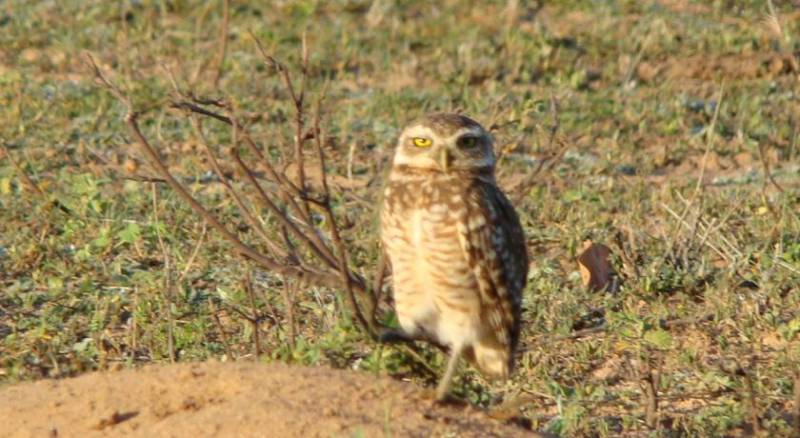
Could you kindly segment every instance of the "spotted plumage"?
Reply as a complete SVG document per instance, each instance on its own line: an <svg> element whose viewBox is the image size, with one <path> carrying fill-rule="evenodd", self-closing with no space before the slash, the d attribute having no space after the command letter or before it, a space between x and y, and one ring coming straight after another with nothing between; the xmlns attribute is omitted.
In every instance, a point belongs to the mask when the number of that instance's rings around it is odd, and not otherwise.
<svg viewBox="0 0 800 438"><path fill-rule="evenodd" d="M495 163L491 137L477 122L459 114L432 114L408 126L400 136L393 159L392 168L385 184L381 217L381 241L391 263L396 313L405 337L430 341L449 348L451 357L436 394L444 398L458 360L462 356L489 378L507 378L512 368L514 353L519 338L521 294L526 282L528 264L524 234L514 209L496 184L494 173Z"/></svg>

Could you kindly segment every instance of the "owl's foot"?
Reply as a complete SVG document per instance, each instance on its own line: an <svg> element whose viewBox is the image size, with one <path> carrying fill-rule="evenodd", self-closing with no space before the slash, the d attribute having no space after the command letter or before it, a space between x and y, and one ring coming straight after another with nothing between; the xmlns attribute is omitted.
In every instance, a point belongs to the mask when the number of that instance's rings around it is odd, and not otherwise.
<svg viewBox="0 0 800 438"><path fill-rule="evenodd" d="M442 396L438 395L436 389L430 388L424 388L421 393L421 398L426 401L431 403L432 406L454 406L458 407L468 405L467 401L454 395L447 393Z"/></svg>
<svg viewBox="0 0 800 438"><path fill-rule="evenodd" d="M436 402L437 398L436 391L433 389L429 388L425 388L421 390L421 398L424 400L432 402Z"/></svg>

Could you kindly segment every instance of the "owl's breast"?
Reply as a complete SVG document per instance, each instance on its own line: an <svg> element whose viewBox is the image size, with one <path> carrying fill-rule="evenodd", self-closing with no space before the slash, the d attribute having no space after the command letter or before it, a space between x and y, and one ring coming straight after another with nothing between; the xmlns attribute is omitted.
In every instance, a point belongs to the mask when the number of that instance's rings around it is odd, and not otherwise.
<svg viewBox="0 0 800 438"><path fill-rule="evenodd" d="M457 222L458 212L457 194L424 183L415 186L413 191L408 188L389 185L385 194L381 222L383 244L391 263L395 304L400 323L407 332L413 333L421 331L436 338L444 344L450 344L454 335L449 333L465 329L471 324L468 320L479 314L479 299L477 293L477 283L459 239Z"/></svg>
<svg viewBox="0 0 800 438"><path fill-rule="evenodd" d="M381 237L390 257L404 265L413 262L415 266L430 264L434 265L466 259L460 244L457 225L458 209L451 198L458 196L442 190L429 182L422 182L413 186L397 184L391 184L386 188L381 218ZM413 272L420 272L424 269L419 267Z"/></svg>

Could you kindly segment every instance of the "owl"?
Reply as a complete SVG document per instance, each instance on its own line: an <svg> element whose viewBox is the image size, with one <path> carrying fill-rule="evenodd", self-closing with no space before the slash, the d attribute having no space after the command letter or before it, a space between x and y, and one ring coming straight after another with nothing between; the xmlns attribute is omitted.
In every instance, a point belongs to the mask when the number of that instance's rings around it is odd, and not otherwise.
<svg viewBox="0 0 800 438"><path fill-rule="evenodd" d="M513 206L498 187L495 178L495 162L492 137L479 123L461 114L438 113L427 116L405 128L399 138L384 188L381 212L381 241L391 267L395 309L401 331L384 333L384 339L426 340L447 348L450 355L445 373L436 388L436 397L441 400L447 395L454 372L462 356L489 379L506 379L511 371L520 330L521 296L527 279L528 259L524 234Z"/></svg>

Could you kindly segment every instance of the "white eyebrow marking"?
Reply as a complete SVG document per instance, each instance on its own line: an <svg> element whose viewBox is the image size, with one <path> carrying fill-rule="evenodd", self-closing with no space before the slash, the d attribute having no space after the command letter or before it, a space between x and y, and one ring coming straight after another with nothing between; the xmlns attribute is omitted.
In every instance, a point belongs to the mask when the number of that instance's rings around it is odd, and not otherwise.
<svg viewBox="0 0 800 438"><path fill-rule="evenodd" d="M429 127L419 124L412 126L408 128L403 132L402 136L409 137L424 137L429 138L435 140L439 138Z"/></svg>

